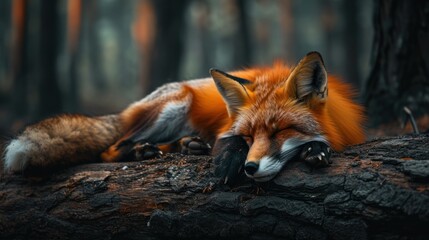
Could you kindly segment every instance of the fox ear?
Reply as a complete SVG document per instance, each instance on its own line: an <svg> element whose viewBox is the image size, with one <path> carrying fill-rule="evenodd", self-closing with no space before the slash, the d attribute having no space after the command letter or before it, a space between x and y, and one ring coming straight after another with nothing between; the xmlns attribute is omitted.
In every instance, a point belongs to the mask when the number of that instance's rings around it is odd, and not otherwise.
<svg viewBox="0 0 429 240"><path fill-rule="evenodd" d="M253 84L249 80L243 79L229 74L216 69L210 69L210 73L215 82L217 88L226 103L229 116L231 117L237 114L240 108L244 106L247 102L249 97L248 91L244 85Z"/></svg>
<svg viewBox="0 0 429 240"><path fill-rule="evenodd" d="M326 101L328 93L327 82L328 81L327 74L321 54L317 52L310 52L305 56L293 70L288 79L286 85L286 91L288 96L292 98L298 99L300 101L308 103L311 106L316 106L317 103L322 103Z"/></svg>

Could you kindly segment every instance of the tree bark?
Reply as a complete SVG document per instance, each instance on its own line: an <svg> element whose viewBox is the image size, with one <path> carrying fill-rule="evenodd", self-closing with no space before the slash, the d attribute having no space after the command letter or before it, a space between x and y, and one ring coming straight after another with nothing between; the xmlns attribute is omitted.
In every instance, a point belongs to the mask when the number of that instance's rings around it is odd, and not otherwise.
<svg viewBox="0 0 429 240"><path fill-rule="evenodd" d="M328 168L311 170L301 162L292 162L270 183L256 185L246 178L231 189L224 185L218 185L217 180L212 174L214 167L210 156L184 156L179 154L167 155L162 158L139 162L82 165L59 172L43 180L35 180L16 175L4 175L0 182L0 239L204 239L399 239L425 239L429 233L429 151L429 135L418 135L374 140L348 149L344 152L333 156L334 163Z"/></svg>
<svg viewBox="0 0 429 240"><path fill-rule="evenodd" d="M366 90L366 102L368 114L373 125L395 121L402 115L402 110L405 105L412 109L415 114L420 115L427 113L429 106L429 48L427 43L429 42L429 10L429 2L421 0L412 1L390 0L384 1L375 1L375 15L374 19L375 33L374 43L372 56L373 60L372 67Z"/></svg>

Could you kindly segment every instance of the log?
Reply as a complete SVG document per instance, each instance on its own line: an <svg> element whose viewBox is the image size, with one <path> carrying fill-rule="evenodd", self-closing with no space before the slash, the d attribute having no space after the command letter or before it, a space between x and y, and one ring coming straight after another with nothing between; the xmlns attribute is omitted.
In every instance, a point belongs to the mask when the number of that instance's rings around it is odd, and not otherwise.
<svg viewBox="0 0 429 240"><path fill-rule="evenodd" d="M334 154L331 167L319 169L311 169L301 162L292 162L271 182L257 185L246 178L231 187L220 184L213 174L214 166L210 156L187 156L179 154L169 154L164 157L140 162L104 163L82 165L63 170L43 179L28 178L18 175L4 174L0 181L0 239L228 239L232 238L241 239L427 239L429 233L429 134L376 139L361 145L354 146L341 153Z"/></svg>

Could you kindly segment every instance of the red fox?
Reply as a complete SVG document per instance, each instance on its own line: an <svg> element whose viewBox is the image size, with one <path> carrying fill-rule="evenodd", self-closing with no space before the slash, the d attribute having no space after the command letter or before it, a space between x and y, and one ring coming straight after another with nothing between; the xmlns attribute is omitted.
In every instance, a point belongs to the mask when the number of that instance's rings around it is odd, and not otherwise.
<svg viewBox="0 0 429 240"><path fill-rule="evenodd" d="M288 161L298 158L314 166L324 166L330 164L330 151L341 151L345 146L364 142L363 123L364 119L363 108L352 101L353 93L350 86L333 77L328 77L321 55L317 52L310 52L293 69L278 62L271 67L260 67L227 73L214 69L210 70L211 78L166 84L144 98L132 104L119 114L97 117L88 117L80 115L64 115L51 118L27 127L22 134L8 144L5 151L5 169L14 172L23 172L33 169L48 169L93 161L97 159L107 162L130 160L136 144L145 143L141 146L153 146L142 150L151 153L160 148L165 151L172 150L174 143L187 136L199 136L204 143L214 144L213 154L218 165L216 172L225 183L243 171L249 178L262 182L268 181L275 177ZM182 141L182 147L194 148L198 151L205 148L191 140Z"/></svg>

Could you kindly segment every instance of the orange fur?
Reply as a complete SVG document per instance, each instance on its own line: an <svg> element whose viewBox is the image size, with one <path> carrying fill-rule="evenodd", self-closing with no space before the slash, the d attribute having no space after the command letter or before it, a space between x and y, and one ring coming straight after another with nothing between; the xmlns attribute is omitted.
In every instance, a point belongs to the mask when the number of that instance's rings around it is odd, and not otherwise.
<svg viewBox="0 0 429 240"><path fill-rule="evenodd" d="M345 146L362 143L365 139L365 135L363 129L364 116L363 107L353 102L354 93L349 85L341 81L336 77L328 77L329 98L322 108L317 110L309 109L304 105L296 105L302 111L310 112L316 117L334 150L341 151ZM234 118L228 118L226 108L221 96L212 83L204 88L198 89L194 89L190 88L194 97L192 108L190 113L190 117L197 128L203 130L205 136L209 136L209 140L214 141L215 134L220 135L228 130L234 121ZM250 92L251 89L255 90L263 85L269 89L273 94L277 91L283 93L284 83L291 73L291 69L287 66L277 62L273 68L257 68L241 71L231 72L232 75L244 78L255 83L249 89L249 94L253 96L247 105L251 105L258 100L258 93ZM273 107L265 105L258 110L263 112ZM276 100L280 102L288 100L283 94ZM275 110L282 111L280 108Z"/></svg>
<svg viewBox="0 0 429 240"><path fill-rule="evenodd" d="M339 151L343 150L345 146L358 144L363 142L365 139L365 135L363 129L363 123L365 119L362 107L352 101L354 94L350 86L340 81L334 77L330 77L328 81L329 94L329 98L323 111L319 113L314 113L318 120L321 124L326 134L331 145L335 150Z"/></svg>

